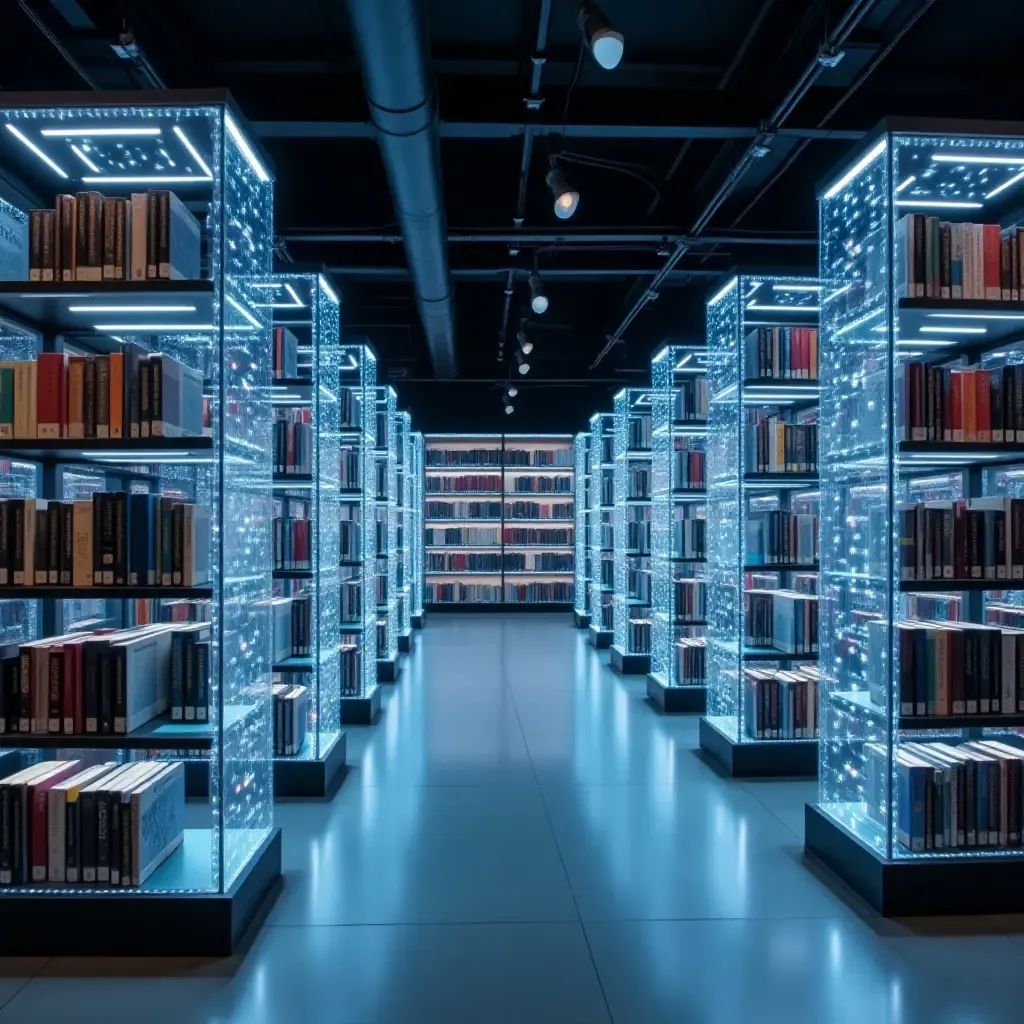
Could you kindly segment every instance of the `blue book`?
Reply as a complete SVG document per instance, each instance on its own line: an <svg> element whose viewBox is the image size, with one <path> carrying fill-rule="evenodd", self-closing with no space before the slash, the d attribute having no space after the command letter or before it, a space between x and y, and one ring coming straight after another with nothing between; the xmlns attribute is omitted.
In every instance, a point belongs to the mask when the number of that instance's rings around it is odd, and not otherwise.
<svg viewBox="0 0 1024 1024"><path fill-rule="evenodd" d="M914 653L914 702L916 715L925 715L927 711L928 678L929 664L927 634L924 629L916 629L914 635L915 648Z"/></svg>
<svg viewBox="0 0 1024 1024"><path fill-rule="evenodd" d="M913 852L923 851L925 847L925 832L926 794L928 766L902 751L898 755L898 779L897 838L902 845Z"/></svg>

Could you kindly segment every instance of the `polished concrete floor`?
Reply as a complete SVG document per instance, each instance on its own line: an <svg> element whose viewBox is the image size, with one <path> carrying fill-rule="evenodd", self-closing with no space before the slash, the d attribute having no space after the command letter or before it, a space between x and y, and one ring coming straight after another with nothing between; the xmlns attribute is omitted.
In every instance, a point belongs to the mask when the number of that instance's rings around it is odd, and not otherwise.
<svg viewBox="0 0 1024 1024"><path fill-rule="evenodd" d="M1004 1024L1024 1019L1024 918L893 923L875 918L851 896L832 886L802 859L802 807L816 787L802 782L736 782L722 778L698 756L696 720L660 717L645 703L643 680L618 678L563 615L432 615L376 727L349 732L351 771L332 802L279 804L276 817L284 830L285 883L275 903L242 955L222 961L0 960L0 1023L143 1022L147 1024L322 1022L638 1022L779 1024Z"/></svg>

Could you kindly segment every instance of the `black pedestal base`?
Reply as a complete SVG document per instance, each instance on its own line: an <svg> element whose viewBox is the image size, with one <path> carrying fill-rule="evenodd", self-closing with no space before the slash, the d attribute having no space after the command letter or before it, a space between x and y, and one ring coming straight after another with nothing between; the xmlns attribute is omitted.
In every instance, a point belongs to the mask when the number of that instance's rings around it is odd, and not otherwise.
<svg viewBox="0 0 1024 1024"><path fill-rule="evenodd" d="M424 628L426 615L425 611L418 614L414 613L411 615L410 619L412 626L416 629L420 629Z"/></svg>
<svg viewBox="0 0 1024 1024"><path fill-rule="evenodd" d="M227 893L121 892L100 890L74 895L4 895L2 908L4 928L0 930L0 956L142 956L223 957L231 955L259 912L264 901L281 875L281 830L274 827L234 885Z"/></svg>
<svg viewBox="0 0 1024 1024"><path fill-rule="evenodd" d="M414 648L414 635L410 629L410 633L399 635L397 639L397 644L399 652L404 653L411 653Z"/></svg>
<svg viewBox="0 0 1024 1024"><path fill-rule="evenodd" d="M669 687L657 675L649 674L647 678L647 696L660 712L667 714L704 714L706 710L706 688L701 686Z"/></svg>
<svg viewBox="0 0 1024 1024"><path fill-rule="evenodd" d="M573 614L575 628L582 629L588 628L590 624L590 614L582 613L574 609Z"/></svg>
<svg viewBox="0 0 1024 1024"><path fill-rule="evenodd" d="M761 741L738 743L722 731L707 716L699 719L699 742L701 750L716 762L729 777L737 778L816 778L818 763L818 740Z"/></svg>
<svg viewBox="0 0 1024 1024"><path fill-rule="evenodd" d="M345 733L341 732L321 755L319 759L300 759L284 757L274 759L274 798L315 798L327 796L333 785L345 768L347 743Z"/></svg>
<svg viewBox="0 0 1024 1024"><path fill-rule="evenodd" d="M612 668L621 674L638 675L644 675L650 672L650 654L628 654L616 645L610 646L610 660Z"/></svg>
<svg viewBox="0 0 1024 1024"><path fill-rule="evenodd" d="M610 647L613 639L613 631L609 630L604 630L592 624L588 628L588 642L596 649L606 649Z"/></svg>
<svg viewBox="0 0 1024 1024"><path fill-rule="evenodd" d="M373 725L379 715L381 708L381 692L379 686L374 686L369 694L364 697L341 697L341 723L347 725Z"/></svg>
<svg viewBox="0 0 1024 1024"><path fill-rule="evenodd" d="M970 915L1024 912L1024 856L957 857L886 861L877 852L844 829L816 805L806 804L805 809L805 851L824 864L878 912L887 917Z"/></svg>
<svg viewBox="0 0 1024 1024"><path fill-rule="evenodd" d="M377 659L377 678L378 682L386 682L391 683L397 681L401 673L401 666L397 655L392 659Z"/></svg>

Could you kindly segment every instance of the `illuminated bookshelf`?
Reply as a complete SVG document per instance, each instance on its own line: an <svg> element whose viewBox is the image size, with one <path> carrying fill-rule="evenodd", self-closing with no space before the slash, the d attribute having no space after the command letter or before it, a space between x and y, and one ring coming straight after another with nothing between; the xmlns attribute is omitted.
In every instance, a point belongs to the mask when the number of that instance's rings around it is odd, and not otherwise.
<svg viewBox="0 0 1024 1024"><path fill-rule="evenodd" d="M413 564L411 580L411 622L414 628L423 628L425 619L424 600L424 532L423 511L425 443L422 432L412 432L412 494L409 512L411 527L411 543L413 551Z"/></svg>
<svg viewBox="0 0 1024 1024"><path fill-rule="evenodd" d="M377 620L377 679L382 682L395 682L399 678L401 667L398 655L399 616L398 571L399 556L398 543L398 528L400 497L398 491L398 435L400 430L396 393L392 387L378 385L376 389L375 472L376 585L375 594Z"/></svg>
<svg viewBox="0 0 1024 1024"><path fill-rule="evenodd" d="M611 413L596 413L590 418L591 438L591 525L590 544L591 578L588 636L588 642L597 649L609 648L614 637L614 535L615 529L614 506L614 473L615 415Z"/></svg>
<svg viewBox="0 0 1024 1024"><path fill-rule="evenodd" d="M590 523L592 512L590 505L590 451L591 435L589 431L578 433L574 439L574 455L576 492L575 511L574 591L574 625L578 628L586 629L590 623L589 610L592 575L590 569Z"/></svg>
<svg viewBox="0 0 1024 1024"><path fill-rule="evenodd" d="M415 530L415 522L413 518L413 504L415 499L413 442L410 415L406 412L398 412L396 420L397 495L399 503L397 507L396 612L396 639L399 652L408 653L413 650L412 599L415 556L413 535Z"/></svg>

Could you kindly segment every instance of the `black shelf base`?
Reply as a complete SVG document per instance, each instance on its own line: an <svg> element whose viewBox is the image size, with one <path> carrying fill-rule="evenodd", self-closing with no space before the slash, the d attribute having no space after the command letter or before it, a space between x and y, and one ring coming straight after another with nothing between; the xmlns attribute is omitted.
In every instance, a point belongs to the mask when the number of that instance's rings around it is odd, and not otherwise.
<svg viewBox="0 0 1024 1024"><path fill-rule="evenodd" d="M415 647L414 635L411 628L408 633L399 635L397 639L397 644L399 652L404 653L411 653Z"/></svg>
<svg viewBox="0 0 1024 1024"><path fill-rule="evenodd" d="M281 829L275 827L253 856L243 873L229 892L181 894L155 892L111 893L100 892L68 895L5 895L2 903L5 928L0 931L0 956L142 956L223 957L232 955L281 876Z"/></svg>
<svg viewBox="0 0 1024 1024"><path fill-rule="evenodd" d="M476 613L513 612L536 613L565 612L573 610L572 604L567 602L485 602L478 603L464 602L454 602L446 603L430 603L428 610L434 613Z"/></svg>
<svg viewBox="0 0 1024 1024"><path fill-rule="evenodd" d="M274 798L321 798L327 796L345 768L347 747L346 734L342 731L318 759L274 758Z"/></svg>
<svg viewBox="0 0 1024 1024"><path fill-rule="evenodd" d="M662 714L704 714L706 710L706 688L702 686L688 686L670 687L655 674L647 674L647 694L649 699Z"/></svg>
<svg viewBox="0 0 1024 1024"><path fill-rule="evenodd" d="M735 742L706 717L699 719L699 748L718 765L727 776L734 778L816 778L818 766L818 740L802 740Z"/></svg>
<svg viewBox="0 0 1024 1024"><path fill-rule="evenodd" d="M351 697L341 696L341 724L346 725L373 725L379 716L381 708L381 691L379 686L374 686L371 693L365 697Z"/></svg>
<svg viewBox="0 0 1024 1024"><path fill-rule="evenodd" d="M425 625L426 613L424 610L418 614L414 613L410 616L411 623L414 629L423 629Z"/></svg>
<svg viewBox="0 0 1024 1024"><path fill-rule="evenodd" d="M393 683L398 681L401 673L401 665L397 653L394 659L377 659L377 682Z"/></svg>
<svg viewBox="0 0 1024 1024"><path fill-rule="evenodd" d="M585 629L589 627L590 623L590 614L582 613L574 609L573 613L574 627L578 629Z"/></svg>
<svg viewBox="0 0 1024 1024"><path fill-rule="evenodd" d="M945 858L887 861L871 848L839 825L815 804L805 804L805 852L829 869L879 913L887 917L1000 914L1024 912L1024 856L1002 855L985 858Z"/></svg>
<svg viewBox="0 0 1024 1024"><path fill-rule="evenodd" d="M595 625L591 624L588 628L588 642L596 649L601 650L609 648L611 646L614 634L612 630L605 630Z"/></svg>
<svg viewBox="0 0 1024 1024"><path fill-rule="evenodd" d="M610 661L612 668L621 674L628 675L645 675L650 672L650 654L628 654L616 645L612 644L610 648Z"/></svg>

